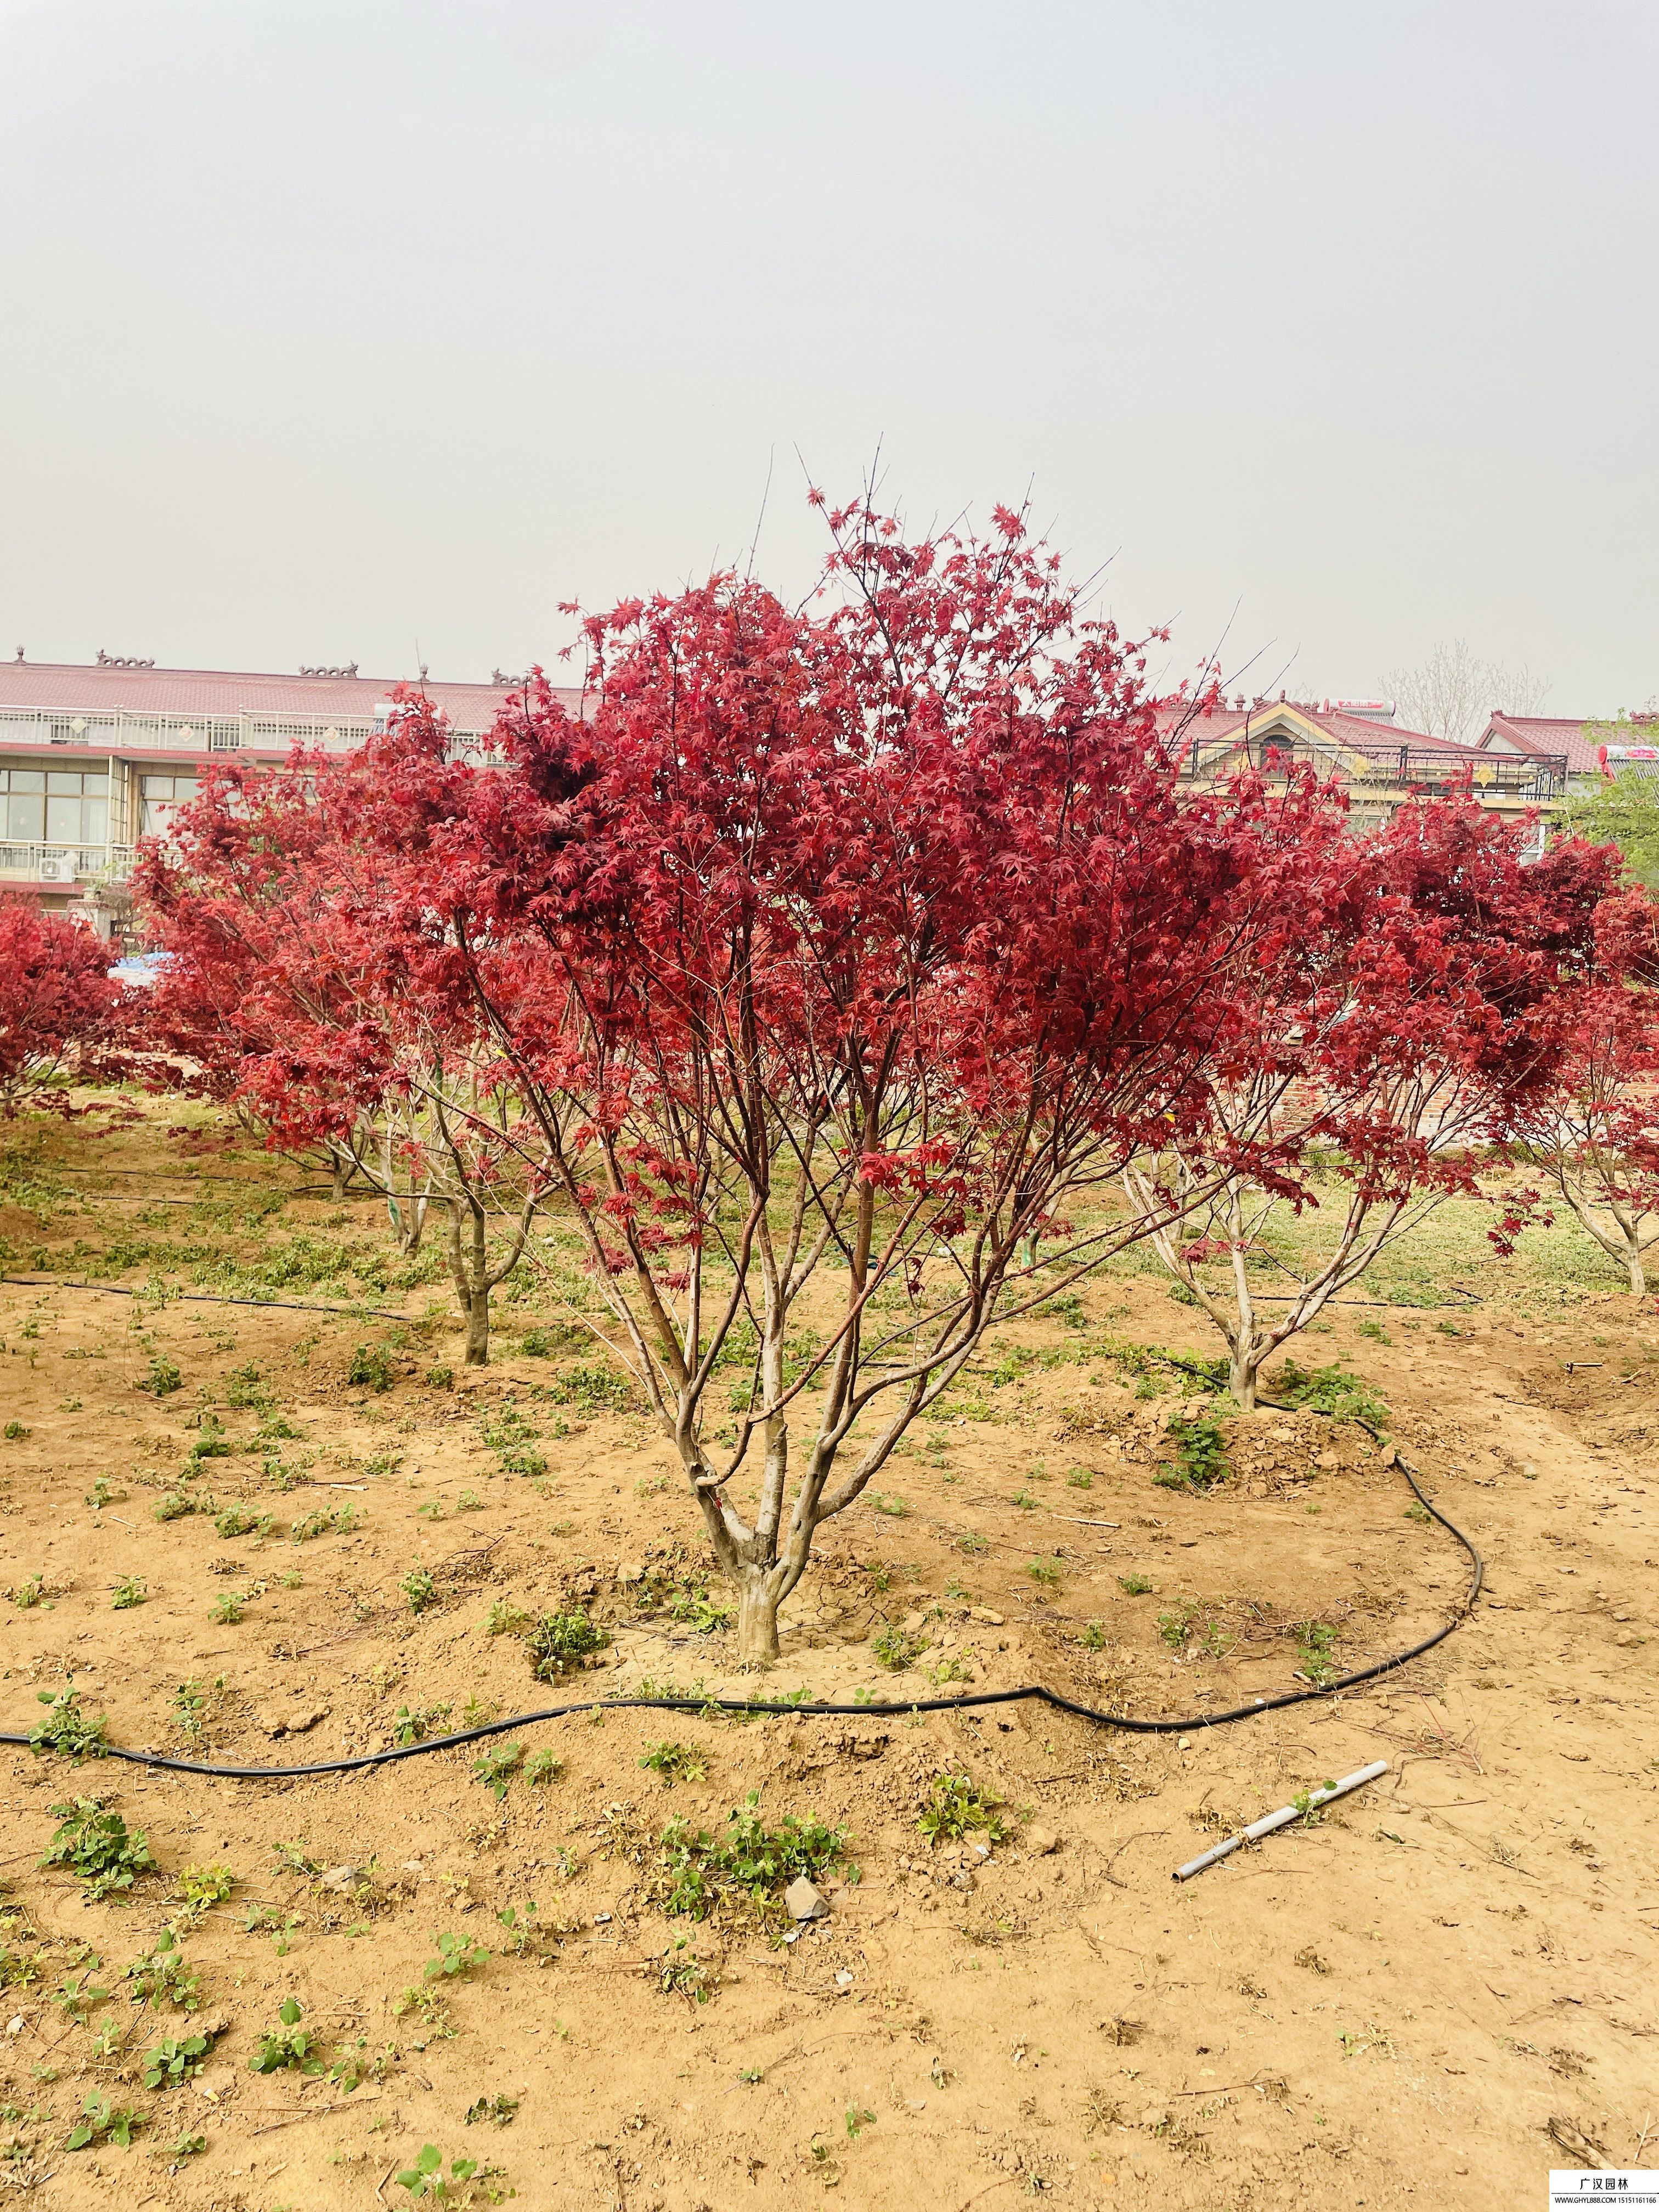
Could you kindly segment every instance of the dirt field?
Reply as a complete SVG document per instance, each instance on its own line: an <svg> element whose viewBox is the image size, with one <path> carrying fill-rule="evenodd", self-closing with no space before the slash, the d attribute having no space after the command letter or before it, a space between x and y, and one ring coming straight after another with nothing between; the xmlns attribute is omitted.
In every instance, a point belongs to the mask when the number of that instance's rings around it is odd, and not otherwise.
<svg viewBox="0 0 1659 2212"><path fill-rule="evenodd" d="M320 2212L414 2202L397 2179L426 2144L479 2165L475 2200L678 2212L810 2202L994 2208L1033 2194L1109 2207L1529 2207L1552 2165L1659 2163L1654 1435L1659 1433L1659 1320L1562 1228L1492 1261L1465 1208L1297 1348L1307 1366L1345 1363L1387 1407L1386 1433L1487 1559L1488 1590L1468 1621L1426 1658L1358 1692L1178 1739L1104 1730L1028 1702L954 1715L746 1719L605 1710L524 1729L520 1759L451 1749L343 1778L229 1783L4 1752L2 2185L47 2204ZM69 1680L116 1743L253 1764L337 1758L541 1705L668 1687L717 1694L899 1698L1038 1682L1138 1717L1217 1711L1408 1646L1462 1605L1468 1564L1358 1427L1302 1411L1229 1424L1230 1474L1206 1495L1153 1484L1189 1383L1143 1347L1214 1351L1154 1275L1123 1267L1052 1319L996 1339L945 1420L921 1425L886 1489L830 1527L769 1675L738 1674L694 1516L663 1444L548 1303L502 1304L497 1364L467 1376L442 1275L401 1263L374 1206L337 1204L286 1163L163 1133L177 1106L121 1129L14 1127L0 1203L5 1273L48 1279L0 1289L1 1728L28 1731ZM763 1825L816 1820L827 1917L803 1928L723 1882L712 1849L751 1792ZM105 1898L47 1854L63 1805L95 1794L145 1838L155 1865ZM1238 1824L1379 1757L1382 1781L1181 1887L1170 1869ZM1000 1801L1003 1841L918 1831L938 1776ZM585 1664L538 1682L523 1629L584 1612L609 1638ZM214 1296L374 1309L406 1320L205 1302ZM132 1298L64 1286L93 1278L154 1293ZM65 2148L89 2098L102 2131Z"/></svg>

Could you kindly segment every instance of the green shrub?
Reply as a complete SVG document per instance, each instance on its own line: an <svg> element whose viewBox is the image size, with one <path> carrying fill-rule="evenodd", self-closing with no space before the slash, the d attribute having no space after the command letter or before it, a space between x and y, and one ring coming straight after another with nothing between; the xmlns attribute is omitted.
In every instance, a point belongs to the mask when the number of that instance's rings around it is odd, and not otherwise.
<svg viewBox="0 0 1659 2212"><path fill-rule="evenodd" d="M489 1788L498 1801L504 1799L511 1782L522 1765L525 1757L524 1747L519 1743L509 1742L493 1745L485 1749L473 1763L472 1778Z"/></svg>
<svg viewBox="0 0 1659 2212"><path fill-rule="evenodd" d="M696 1747L665 1740L649 1746L637 1763L641 1768L655 1771L661 1776L665 1786L672 1787L676 1781L693 1781L703 1779L708 1770L703 1754Z"/></svg>
<svg viewBox="0 0 1659 2212"><path fill-rule="evenodd" d="M143 2057L143 2077L146 2087L151 2089L172 2088L200 2074L211 2048L211 2039L204 2034L198 2033L181 2039L167 2039L151 2048Z"/></svg>
<svg viewBox="0 0 1659 2212"><path fill-rule="evenodd" d="M139 1379L136 1386L139 1389L160 1398L177 1392L183 1387L180 1369L172 1359L158 1352L151 1357L145 1376Z"/></svg>
<svg viewBox="0 0 1659 2212"><path fill-rule="evenodd" d="M431 1389L451 1389L453 1383L453 1370L451 1365L438 1364L428 1368L424 1377L425 1384Z"/></svg>
<svg viewBox="0 0 1659 2212"><path fill-rule="evenodd" d="M628 1412L635 1404L636 1394L631 1379L599 1361L571 1367L555 1376L548 1387L548 1395L555 1403L573 1405L587 1413L602 1411Z"/></svg>
<svg viewBox="0 0 1659 2212"><path fill-rule="evenodd" d="M215 1518L215 1529L221 1538L229 1540L252 1534L262 1537L270 1535L275 1528L272 1516L255 1514L244 1506L238 1504L227 1508Z"/></svg>

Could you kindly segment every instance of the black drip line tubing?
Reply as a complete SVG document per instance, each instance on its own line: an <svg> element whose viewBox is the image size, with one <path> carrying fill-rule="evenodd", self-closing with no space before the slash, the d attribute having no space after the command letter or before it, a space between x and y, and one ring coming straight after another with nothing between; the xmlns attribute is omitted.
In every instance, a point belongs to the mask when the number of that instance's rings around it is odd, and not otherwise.
<svg viewBox="0 0 1659 2212"><path fill-rule="evenodd" d="M801 1715L852 1718L960 1711L1033 1700L1096 1724L1133 1734L1149 1735L1183 1734L1234 1723L1309 1702L1325 1699L1402 1668L1448 1638L1473 1610L1483 1589L1485 1562L1468 1535L1431 1502L1396 1449L1393 1458L1422 1507L1462 1545L1473 1566L1468 1590L1457 1614L1414 1646L1326 1684L1260 1699L1225 1711L1169 1719L1139 1718L1097 1710L1038 1683L957 1697L868 1703L635 1696L589 1698L517 1714L426 1741L341 1759L288 1766L220 1765L108 1744L96 1754L170 1772L236 1780L295 1780L374 1770L409 1759L465 1746L531 1726L586 1712L645 1709L756 1717ZM0 1731L0 1744L33 1747L30 1735ZM1279 1411L1324 1410L1287 1407L1266 1400L1258 1402ZM1355 1421L1381 1444L1382 1438L1370 1423Z"/></svg>

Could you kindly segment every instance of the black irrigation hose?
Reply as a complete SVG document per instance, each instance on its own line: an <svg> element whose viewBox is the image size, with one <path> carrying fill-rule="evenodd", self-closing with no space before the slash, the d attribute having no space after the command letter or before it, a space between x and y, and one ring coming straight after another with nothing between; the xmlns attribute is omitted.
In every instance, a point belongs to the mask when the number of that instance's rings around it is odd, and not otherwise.
<svg viewBox="0 0 1659 2212"><path fill-rule="evenodd" d="M349 1318L379 1317L409 1324L412 1317L407 1314L384 1310L231 1297L221 1294L187 1293L168 1290L164 1292L164 1302L214 1303L264 1310L291 1310L329 1314ZM0 1274L0 1284L19 1286L43 1287L148 1298L154 1294L145 1286L132 1287L46 1279L25 1279Z"/></svg>
<svg viewBox="0 0 1659 2212"><path fill-rule="evenodd" d="M361 1771L484 1740L535 1724L592 1711L642 1709L727 1713L742 1716L805 1715L853 1717L957 1711L1032 1699L1095 1723L1139 1735L1169 1735L1217 1727L1334 1695L1403 1667L1449 1638L1477 1602L1484 1581L1484 1562L1468 1537L1425 1495L1411 1469L1395 1451L1395 1461L1423 1508L1461 1543L1474 1565L1469 1589L1458 1616L1408 1650L1323 1685L1265 1698L1225 1711L1174 1719L1141 1719L1099 1711L1038 1684L952 1698L860 1704L823 1701L757 1700L642 1696L592 1698L521 1713L435 1738L343 1759L289 1766L218 1765L110 1745L99 1754L167 1771L233 1779L289 1780ZM0 1743L28 1747L33 1740L27 1735L0 1733ZM1370 1424L1358 1421L1376 1440L1382 1441ZM1302 1410L1261 1401L1279 1411Z"/></svg>

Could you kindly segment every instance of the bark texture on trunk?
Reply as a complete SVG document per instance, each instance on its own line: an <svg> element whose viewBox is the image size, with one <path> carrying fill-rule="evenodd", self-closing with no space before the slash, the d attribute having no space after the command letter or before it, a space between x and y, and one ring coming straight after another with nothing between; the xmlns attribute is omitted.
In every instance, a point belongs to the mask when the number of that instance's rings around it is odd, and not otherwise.
<svg viewBox="0 0 1659 2212"><path fill-rule="evenodd" d="M782 1575L777 1571L749 1566L740 1570L738 1578L738 1607L737 1625L738 1654L740 1662L773 1661L780 1655L777 1615L782 1591Z"/></svg>

